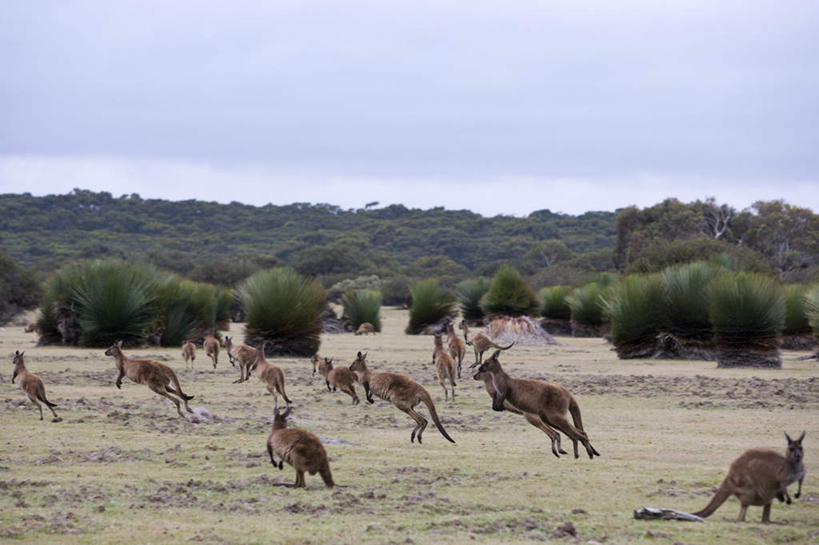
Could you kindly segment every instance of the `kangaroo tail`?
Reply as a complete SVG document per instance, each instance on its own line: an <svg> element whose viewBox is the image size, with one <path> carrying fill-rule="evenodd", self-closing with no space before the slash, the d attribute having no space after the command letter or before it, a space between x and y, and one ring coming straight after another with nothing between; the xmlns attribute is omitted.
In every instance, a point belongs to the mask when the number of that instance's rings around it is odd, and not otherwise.
<svg viewBox="0 0 819 545"><path fill-rule="evenodd" d="M40 395L42 396L38 396L40 400L41 401L49 407L53 408L57 408L59 406L47 400L44 394Z"/></svg>
<svg viewBox="0 0 819 545"><path fill-rule="evenodd" d="M287 404L292 404L292 402L287 396L285 392L284 382L282 380L281 384L277 384L277 389L279 392L284 398Z"/></svg>
<svg viewBox="0 0 819 545"><path fill-rule="evenodd" d="M705 518L714 513L731 495L729 488L725 480L707 506L701 510L692 514Z"/></svg>
<svg viewBox="0 0 819 545"><path fill-rule="evenodd" d="M327 487L332 487L335 485L329 465L329 463L325 463L325 464L319 471L320 474L324 482Z"/></svg>
<svg viewBox="0 0 819 545"><path fill-rule="evenodd" d="M268 441L267 447L267 451L270 458L271 462L272 465L277 466L277 464L275 460L273 449L270 443Z"/></svg>
<svg viewBox="0 0 819 545"><path fill-rule="evenodd" d="M435 408L431 398L425 390L423 395L422 400L428 408L431 417L437 428L444 438L453 443L456 443L449 435L443 427L439 419Z"/></svg>
<svg viewBox="0 0 819 545"><path fill-rule="evenodd" d="M502 350L506 350L512 347L515 343L516 342L513 342L507 346L505 347L499 345L492 342L494 343L492 343L495 348Z"/></svg>
<svg viewBox="0 0 819 545"><path fill-rule="evenodd" d="M176 389L180 396L186 400L190 400L194 398L194 396L185 394L182 391L181 386L175 373L171 372L171 379Z"/></svg>
<svg viewBox="0 0 819 545"><path fill-rule="evenodd" d="M571 398L569 404L569 411L572 417L575 428L579 429L580 431L584 431L581 414L579 406L574 398Z"/></svg>

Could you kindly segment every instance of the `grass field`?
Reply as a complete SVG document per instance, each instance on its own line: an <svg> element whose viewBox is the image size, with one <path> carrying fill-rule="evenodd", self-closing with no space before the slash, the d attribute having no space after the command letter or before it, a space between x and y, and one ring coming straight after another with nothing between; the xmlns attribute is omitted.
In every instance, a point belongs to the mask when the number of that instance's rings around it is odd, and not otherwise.
<svg viewBox="0 0 819 545"><path fill-rule="evenodd" d="M318 476L307 476L307 490L293 489L294 471L287 465L281 473L265 457L274 402L257 379L232 385L238 374L223 354L215 371L199 350L194 371L186 371L178 348L126 350L126 354L160 358L176 368L185 391L196 395L190 406L207 408L217 416L213 424L180 420L170 402L125 379L122 390L116 390L114 362L99 349L35 348L35 336L13 327L0 331L0 348L6 360L0 392L0 542L35 544L72 543L238 544L379 543L523 543L549 541L572 543L732 544L819 543L819 451L819 363L797 359L806 353L785 352L783 370L717 370L714 362L620 361L602 339L560 338L561 346L511 348L500 360L512 376L542 378L568 386L578 400L586 428L601 458L553 457L546 437L515 414L493 412L483 386L465 371L455 403L446 403L431 366L432 337L403 335L407 311L383 309L384 332L376 336L325 335L320 353L348 364L359 350L368 351L370 369L405 373L426 385L456 446L445 441L430 423L422 445L410 444L411 418L384 402L352 406L348 395L328 392L307 359L276 359L287 375L287 393L295 403L290 425L309 429L321 437L340 440L325 444L338 487L326 490ZM749 447L768 447L784 452L783 430L795 435L804 430L807 474L802 497L790 506L774 503L771 526L760 524L761 508L750 508L747 523L735 523L739 504L732 497L705 524L633 520L632 510L644 505L694 511L706 505L732 460ZM28 369L43 378L50 399L58 404L62 422L39 421L37 410L11 380L13 351L25 350ZM576 537L557 530L571 521Z"/></svg>

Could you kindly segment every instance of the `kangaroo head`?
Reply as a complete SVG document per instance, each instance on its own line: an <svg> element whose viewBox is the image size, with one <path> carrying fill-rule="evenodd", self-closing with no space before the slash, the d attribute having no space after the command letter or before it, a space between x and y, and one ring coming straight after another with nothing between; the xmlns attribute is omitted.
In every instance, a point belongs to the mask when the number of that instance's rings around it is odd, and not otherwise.
<svg viewBox="0 0 819 545"><path fill-rule="evenodd" d="M356 358L352 364L350 365L349 369L354 372L364 372L366 368L366 361L367 353L363 353L359 351Z"/></svg>
<svg viewBox="0 0 819 545"><path fill-rule="evenodd" d="M442 347L442 337L441 333L436 333L434 336L434 343L435 347L440 348Z"/></svg>
<svg viewBox="0 0 819 545"><path fill-rule="evenodd" d="M803 452L802 441L805 436L805 432L804 430L797 440L792 440L786 432L785 436L788 443L787 448L787 454L786 456L789 461L796 462L800 462L803 457Z"/></svg>
<svg viewBox="0 0 819 545"><path fill-rule="evenodd" d="M496 350L493 354L478 367L478 372L486 372L493 373L501 371L502 369L499 362L498 357L502 350ZM473 364L469 367L475 367L476 364Z"/></svg>
<svg viewBox="0 0 819 545"><path fill-rule="evenodd" d="M324 363L327 369L330 370L333 368L333 360L334 359L325 357L324 359Z"/></svg>
<svg viewBox="0 0 819 545"><path fill-rule="evenodd" d="M459 325L459 329L464 330L468 329L467 328L467 326L465 320L462 320Z"/></svg>
<svg viewBox="0 0 819 545"><path fill-rule="evenodd" d="M23 360L24 352L17 350L13 359L13 364L15 365L24 363L24 358Z"/></svg>
<svg viewBox="0 0 819 545"><path fill-rule="evenodd" d="M287 418L291 412L291 407L288 405L284 412L280 412L278 408L274 409L274 416L273 429L282 429L288 427L286 422Z"/></svg>
<svg viewBox="0 0 819 545"><path fill-rule="evenodd" d="M105 356L116 356L122 354L121 348L124 341L121 340L116 343L110 346L105 352Z"/></svg>
<svg viewBox="0 0 819 545"><path fill-rule="evenodd" d="M484 380L488 373L487 371L481 371L480 369L474 374L473 379L477 381L481 381Z"/></svg>

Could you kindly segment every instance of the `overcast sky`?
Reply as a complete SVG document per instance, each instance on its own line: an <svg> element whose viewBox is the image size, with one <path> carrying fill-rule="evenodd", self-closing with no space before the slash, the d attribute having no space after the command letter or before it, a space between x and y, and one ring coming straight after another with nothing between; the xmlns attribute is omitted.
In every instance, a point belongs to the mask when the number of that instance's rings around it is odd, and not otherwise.
<svg viewBox="0 0 819 545"><path fill-rule="evenodd" d="M263 203L322 202L357 208L370 201L520 215L544 208L571 213L653 204L671 195L686 201L712 196L741 208L757 200L778 198L819 210L819 2L809 1L504 1L257 1L4 1L0 5L0 192L65 193L75 187L154 197Z"/></svg>

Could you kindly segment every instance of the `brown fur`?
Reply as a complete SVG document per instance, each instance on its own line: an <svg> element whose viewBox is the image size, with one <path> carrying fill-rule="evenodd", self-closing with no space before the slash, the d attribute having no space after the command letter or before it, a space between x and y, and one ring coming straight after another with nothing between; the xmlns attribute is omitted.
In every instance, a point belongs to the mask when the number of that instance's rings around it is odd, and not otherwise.
<svg viewBox="0 0 819 545"><path fill-rule="evenodd" d="M376 332L373 324L368 322L364 322L356 329L355 335L370 334L370 333L375 334Z"/></svg>
<svg viewBox="0 0 819 545"><path fill-rule="evenodd" d="M122 379L126 376L132 381L138 384L145 384L154 392L168 399L175 404L180 417L184 417L180 407L180 400L184 403L185 409L189 412L193 412L187 402L194 397L183 393L176 373L168 366L158 361L149 359L132 359L125 356L121 349L122 340L105 350L105 355L114 357L119 373L115 383L118 389L121 389Z"/></svg>
<svg viewBox="0 0 819 545"><path fill-rule="evenodd" d="M331 359L325 358L321 358L317 355L313 355L312 360L314 366L313 375L317 372L324 378L328 391L333 391L340 390L351 397L354 405L360 403L359 397L355 391L354 384L357 380L356 375L346 367L334 367Z"/></svg>
<svg viewBox="0 0 819 545"><path fill-rule="evenodd" d="M213 362L213 368L215 369L217 366L220 347L218 339L214 335L214 333L211 329L206 337L203 342L203 348L205 352L206 357L210 357Z"/></svg>
<svg viewBox="0 0 819 545"><path fill-rule="evenodd" d="M493 410L500 411L504 410L504 402L507 401L518 410L538 415L543 422L568 436L573 441L575 458L579 457L578 448L578 441L584 445L590 458L600 455L592 446L583 428L579 406L566 388L540 380L514 379L504 372L498 359L501 350L497 351L479 367L478 372L490 372L495 393L492 405ZM568 413L571 413L574 425L567 418ZM553 453L555 443L553 438Z"/></svg>
<svg viewBox="0 0 819 545"><path fill-rule="evenodd" d="M455 443L442 426L439 419L430 395L422 385L401 374L384 372L374 373L370 372L366 365L366 353L359 352L356 359L351 365L349 369L357 374L360 382L364 385L367 401L374 404L373 394L392 403L415 420L416 425L411 434L411 442L415 441L416 433L420 445L422 441L422 434L428 423L424 417L414 410L414 407L420 403L424 403L428 408L431 417L439 431L448 441Z"/></svg>
<svg viewBox="0 0 819 545"><path fill-rule="evenodd" d="M264 345L256 350L256 357L249 371L255 371L257 378L265 384L267 389L274 398L274 410L278 408L278 395L281 394L288 406L293 402L285 394L285 376L283 370L279 367L267 362L264 355Z"/></svg>
<svg viewBox="0 0 819 545"><path fill-rule="evenodd" d="M32 322L28 324L27 324L24 330L27 333L36 332L40 331L36 322Z"/></svg>
<svg viewBox="0 0 819 545"><path fill-rule="evenodd" d="M182 356L184 359L187 367L189 363L193 368L193 363L195 359L196 355L196 347L193 343L186 339L182 346Z"/></svg>
<svg viewBox="0 0 819 545"><path fill-rule="evenodd" d="M452 399L455 400L455 385L456 365L455 361L449 353L443 346L442 338L440 334L434 335L434 345L433 362L436 368L439 382L445 393L445 400L449 399L446 383L448 378L452 391Z"/></svg>
<svg viewBox="0 0 819 545"><path fill-rule="evenodd" d="M233 383L240 383L249 379L250 375L250 369L256 358L256 349L245 345L233 346L231 337L225 335L225 347L232 365L238 364L240 371L240 378Z"/></svg>
<svg viewBox="0 0 819 545"><path fill-rule="evenodd" d="M447 342L450 354L457 363L457 375L460 380L461 377L462 364L466 351L466 346L464 340L457 335L451 322L447 322L447 333L448 337Z"/></svg>
<svg viewBox="0 0 819 545"><path fill-rule="evenodd" d="M298 428L287 428L286 420L292 409L288 407L281 415L277 409L274 410L274 420L272 430L267 441L267 450L272 464L281 470L285 461L295 468L296 474L295 487L306 487L304 476L305 471L311 475L319 473L327 487L333 487L335 484L333 480L326 451L318 437L312 433ZM276 461L275 456L279 456L280 461Z"/></svg>
<svg viewBox="0 0 819 545"><path fill-rule="evenodd" d="M46 397L44 385L41 379L36 375L27 371L24 360L24 352L16 351L13 360L14 369L11 382L16 382L21 389L37 407L40 413L40 420L43 420L43 412L41 403L46 405L52 413L54 417L52 422L60 422L61 418L57 414L54 409L57 405L49 401Z"/></svg>
<svg viewBox="0 0 819 545"><path fill-rule="evenodd" d="M483 353L493 348L500 351L509 349L515 344L514 342L507 346L502 346L495 343L487 336L483 332L471 333L470 335L466 321L462 320L458 327L464 332L465 344L472 346L475 354L475 361L469 368L473 368L482 363Z"/></svg>
<svg viewBox="0 0 819 545"><path fill-rule="evenodd" d="M555 456L559 458L559 454L567 454L567 452L560 447L560 434L541 420L536 414L520 411L511 405L508 401L504 401L504 410L517 414L523 415L528 423L544 432L550 439L552 446L552 451ZM480 371L473 376L474 380L483 380L485 388L490 397L494 398L496 391L492 383L492 378L490 373L484 371Z"/></svg>
<svg viewBox="0 0 819 545"><path fill-rule="evenodd" d="M731 464L728 474L715 495L705 508L694 514L704 518L710 516L725 501L733 494L740 501L741 507L737 521L744 522L748 505L763 506L762 523L769 523L772 502L775 498L790 504L791 499L786 488L791 484L798 481L799 485L795 498L800 496L805 473L802 444L805 432L797 440L793 440L785 433L788 444L786 455L765 449L752 449L745 452Z"/></svg>

